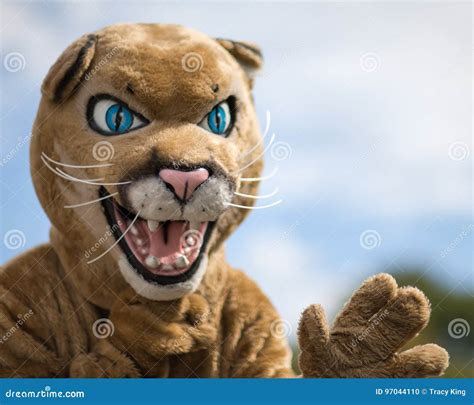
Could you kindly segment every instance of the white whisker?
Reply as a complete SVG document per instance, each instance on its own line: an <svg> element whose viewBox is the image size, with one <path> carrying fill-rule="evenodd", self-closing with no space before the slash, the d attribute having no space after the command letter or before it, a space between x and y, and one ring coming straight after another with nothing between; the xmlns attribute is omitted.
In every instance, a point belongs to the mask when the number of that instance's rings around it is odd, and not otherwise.
<svg viewBox="0 0 474 405"><path fill-rule="evenodd" d="M107 199L114 196L118 194L118 192L115 192L115 193L99 198L94 200L78 204L72 205L67 205L63 207L65 208L74 208L84 206Z"/></svg>
<svg viewBox="0 0 474 405"><path fill-rule="evenodd" d="M246 182L263 181L271 178L277 173L278 169L278 166L276 166L272 171L271 173L265 176L260 177L248 178L240 178L241 183L242 182Z"/></svg>
<svg viewBox="0 0 474 405"><path fill-rule="evenodd" d="M140 210L136 215L135 217L127 228L122 234L115 242L112 246L103 253L97 257L87 262L87 264L90 264L98 260L104 256L117 245L120 241L128 232L132 227L138 218L140 213Z"/></svg>
<svg viewBox="0 0 474 405"><path fill-rule="evenodd" d="M113 186L118 185L127 184L131 183L131 181L112 183L108 183L98 182L104 180L104 178L88 179L80 179L73 176L63 171L59 168L55 168L51 167L44 157L40 156L41 159L47 168L51 170L55 174L62 178L67 180L95 186L108 186L106 185Z"/></svg>
<svg viewBox="0 0 474 405"><path fill-rule="evenodd" d="M85 182L95 182L104 180L104 178L88 179L81 179L71 175L65 172L61 169L57 167L54 168L56 172L64 176L65 176L65 178L72 181Z"/></svg>
<svg viewBox="0 0 474 405"><path fill-rule="evenodd" d="M270 141L261 154L260 154L253 160L247 164L243 167L239 169L236 173L240 173L241 172L252 165L260 159L268 150L271 146L275 139L276 135L274 134L272 134Z"/></svg>
<svg viewBox="0 0 474 405"><path fill-rule="evenodd" d="M277 205L283 202L283 200L279 200L275 202L267 205L261 206L255 206L257 207L250 206L246 206L237 204L229 203L225 204L228 206L245 209L252 210L260 209L264 209L272 207Z"/></svg>
<svg viewBox="0 0 474 405"><path fill-rule="evenodd" d="M54 168L61 174L65 176L68 180L75 181L86 184L90 185L101 186L113 186L132 183L130 182L132 181L108 183L99 182L97 182L103 180L103 178L95 179L79 179L75 177L70 175L59 168Z"/></svg>
<svg viewBox="0 0 474 405"><path fill-rule="evenodd" d="M234 193L235 195L247 198L254 199L264 199L272 197L278 192L278 188L277 187L274 191L269 194L260 196L251 195L237 192Z"/></svg>
<svg viewBox="0 0 474 405"><path fill-rule="evenodd" d="M79 179L76 179L71 176L64 174L59 173L56 169L50 166L50 165L42 155L40 158L48 169L58 176L65 179L69 181L79 181ZM104 180L101 178L99 179L95 179L98 180Z"/></svg>
<svg viewBox="0 0 474 405"><path fill-rule="evenodd" d="M67 164L60 162L56 161L51 158L44 152L42 152L42 155L50 162L60 166L71 168L83 168L81 169L88 168L96 168L113 166L113 164L111 163L100 164L90 165L77 165Z"/></svg>
<svg viewBox="0 0 474 405"><path fill-rule="evenodd" d="M253 152L264 140L268 133L270 127L271 119L270 112L268 109L266 112L266 125L263 136L262 136L256 144L250 149L245 152L238 158L241 159L247 156Z"/></svg>

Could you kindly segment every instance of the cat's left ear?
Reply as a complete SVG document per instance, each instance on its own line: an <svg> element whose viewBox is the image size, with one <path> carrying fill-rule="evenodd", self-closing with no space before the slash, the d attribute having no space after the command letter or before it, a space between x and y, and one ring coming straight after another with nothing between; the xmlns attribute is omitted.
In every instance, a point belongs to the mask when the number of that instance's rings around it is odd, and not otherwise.
<svg viewBox="0 0 474 405"><path fill-rule="evenodd" d="M256 45L252 43L240 41L233 41L233 40L217 38L216 41L228 51L237 61L245 71L249 79L249 83L251 87L256 74L261 68L263 64L263 57L261 49Z"/></svg>

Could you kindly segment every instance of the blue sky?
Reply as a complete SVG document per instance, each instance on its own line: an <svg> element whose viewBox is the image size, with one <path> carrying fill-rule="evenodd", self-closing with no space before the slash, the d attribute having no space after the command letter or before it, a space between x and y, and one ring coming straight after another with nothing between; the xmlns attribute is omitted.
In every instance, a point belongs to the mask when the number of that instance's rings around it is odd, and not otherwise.
<svg viewBox="0 0 474 405"><path fill-rule="evenodd" d="M11 230L19 230L25 235L24 246L12 250L0 244L2 262L47 239L49 224L39 205L29 177L27 137L31 129L39 99L39 86L47 70L67 45L82 34L116 22L173 22L193 27L213 36L252 41L262 46L266 65L256 80L255 97L262 128L267 110L271 114L271 128L288 158L276 161L269 151L266 161L267 172L278 166L278 174L263 184L262 194L279 187L285 203L272 209L255 211L227 244L229 261L256 279L295 331L298 314L308 303L321 302L333 316L342 301L365 277L378 272L416 265L426 271L425 276L439 280L453 289L472 292L472 192L471 7L468 3L288 2L115 2L2 2L1 131L1 239ZM21 69L6 69L6 57L19 52ZM362 235L375 235L375 246L369 245Z"/></svg>

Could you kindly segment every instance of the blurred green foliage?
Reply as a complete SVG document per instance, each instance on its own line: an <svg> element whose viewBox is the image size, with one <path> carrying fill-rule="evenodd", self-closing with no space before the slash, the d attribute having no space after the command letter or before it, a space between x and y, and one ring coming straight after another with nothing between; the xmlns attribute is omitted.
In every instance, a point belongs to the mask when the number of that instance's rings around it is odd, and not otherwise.
<svg viewBox="0 0 474 405"><path fill-rule="evenodd" d="M454 290L450 287L435 281L425 272L421 269L413 268L405 268L390 272L396 279L399 286L415 286L424 292L430 300L432 309L431 318L428 325L405 349L420 344L435 343L445 348L450 353L450 365L443 377L448 378L474 378L474 331L469 331L474 324L474 295L465 292L461 292L459 288ZM293 367L298 374L297 358L299 351L296 342L291 342L293 353ZM457 319L461 319L462 325L458 321L458 329L453 329L452 323L450 335L450 323ZM466 290L472 289L472 286L467 285Z"/></svg>

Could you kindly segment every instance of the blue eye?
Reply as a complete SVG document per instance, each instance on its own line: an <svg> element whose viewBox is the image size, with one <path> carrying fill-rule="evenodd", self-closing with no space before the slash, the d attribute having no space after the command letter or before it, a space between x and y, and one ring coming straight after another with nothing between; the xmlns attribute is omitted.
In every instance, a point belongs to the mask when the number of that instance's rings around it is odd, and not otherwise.
<svg viewBox="0 0 474 405"><path fill-rule="evenodd" d="M137 113L133 112L126 104L119 101L108 96L104 95L104 96L91 97L87 111L89 124L96 131L104 135L117 135L124 134L147 125L149 122L143 117Z"/></svg>
<svg viewBox="0 0 474 405"><path fill-rule="evenodd" d="M229 104L226 101L221 103L214 107L211 111L203 120L199 125L206 130L215 134L221 135L225 134L230 126L232 118L231 116Z"/></svg>
<svg viewBox="0 0 474 405"><path fill-rule="evenodd" d="M114 104L107 110L105 118L107 126L111 132L118 133L123 133L128 131L131 127L133 123L133 116L130 110L125 106L121 104Z"/></svg>
<svg viewBox="0 0 474 405"><path fill-rule="evenodd" d="M211 131L217 134L221 134L225 132L227 125L226 123L228 119L225 111L222 106L218 105L209 113L208 118L208 124Z"/></svg>

